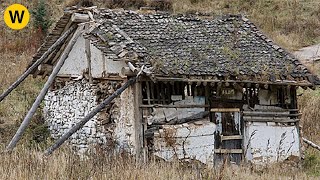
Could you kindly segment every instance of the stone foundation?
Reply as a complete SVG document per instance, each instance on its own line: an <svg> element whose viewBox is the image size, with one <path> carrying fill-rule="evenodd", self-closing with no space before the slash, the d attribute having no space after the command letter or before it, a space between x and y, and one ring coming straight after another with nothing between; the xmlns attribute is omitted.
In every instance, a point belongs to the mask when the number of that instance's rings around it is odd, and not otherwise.
<svg viewBox="0 0 320 180"><path fill-rule="evenodd" d="M95 84L90 84L85 80L81 80L79 81L73 81L69 82L62 88L48 92L45 98L44 115L52 137L55 139L59 138L84 117L106 98L112 94L115 90L121 86L121 81L108 81ZM134 152L133 147L134 141L131 137L134 133L133 131L132 118L131 114L134 112L132 98L128 98L129 94L133 94L129 87L121 96L117 98L101 112L99 113L86 123L83 128L77 131L68 141L69 144L80 153L83 153L92 147L99 145L111 150L118 149L118 150L122 149L127 151Z"/></svg>

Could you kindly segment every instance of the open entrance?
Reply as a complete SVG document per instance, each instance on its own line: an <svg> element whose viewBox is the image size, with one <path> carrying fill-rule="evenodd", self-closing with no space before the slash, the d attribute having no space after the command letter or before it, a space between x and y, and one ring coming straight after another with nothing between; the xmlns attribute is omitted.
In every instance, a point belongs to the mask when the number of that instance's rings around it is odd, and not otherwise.
<svg viewBox="0 0 320 180"><path fill-rule="evenodd" d="M240 112L240 108L212 108L211 111L213 117L213 121L217 126L215 134L215 138L214 142L215 146L215 150L214 163L220 163L225 160L239 164L242 158L242 136L241 129Z"/></svg>

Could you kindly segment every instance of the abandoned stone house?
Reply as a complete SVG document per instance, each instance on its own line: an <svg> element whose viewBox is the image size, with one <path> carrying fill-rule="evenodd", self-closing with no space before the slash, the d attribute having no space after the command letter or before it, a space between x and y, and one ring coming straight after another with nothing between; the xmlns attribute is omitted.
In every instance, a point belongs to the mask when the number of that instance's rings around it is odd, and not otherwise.
<svg viewBox="0 0 320 180"><path fill-rule="evenodd" d="M126 151L141 157L155 156L166 160L179 159L193 159L206 163L216 163L225 158L237 163L243 160L258 164L281 161L291 156L300 157L299 112L297 108L297 87L313 88L319 83L318 78L314 75L294 57L262 34L255 25L242 15L230 15L215 17L203 15L174 15L163 12L149 12L90 8L76 9L69 8L65 12L34 57L34 62L69 28L76 25L77 29L59 49L53 52L39 68L33 72L35 76L47 76L63 53L69 54L45 99L44 116L53 138L58 138L131 77L136 76L138 71L142 72L137 82L128 88L107 107L93 118L80 130L69 139L69 143L81 152L97 145ZM75 40L73 48L67 52L65 47Z"/></svg>

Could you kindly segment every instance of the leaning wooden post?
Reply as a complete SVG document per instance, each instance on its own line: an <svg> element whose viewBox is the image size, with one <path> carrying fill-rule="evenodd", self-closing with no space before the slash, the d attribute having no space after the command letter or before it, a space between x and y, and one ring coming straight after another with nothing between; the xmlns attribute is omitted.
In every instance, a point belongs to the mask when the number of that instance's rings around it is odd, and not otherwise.
<svg viewBox="0 0 320 180"><path fill-rule="evenodd" d="M306 139L307 138L302 138L303 142L304 142L314 148L320 151L320 146L316 144L311 141Z"/></svg>
<svg viewBox="0 0 320 180"><path fill-rule="evenodd" d="M23 81L27 78L29 74L33 71L49 56L58 46L62 45L68 36L72 33L73 33L77 26L75 25L74 25L59 38L45 53L34 63L14 82L7 90L0 95L0 102L7 96Z"/></svg>
<svg viewBox="0 0 320 180"><path fill-rule="evenodd" d="M110 96L106 99L98 106L81 120L73 127L59 139L58 138L57 142L47 149L44 154L47 156L48 155L52 154L52 152L58 148L71 136L77 131L83 127L86 123L98 113L102 110L115 98L119 95L126 89L131 85L134 84L138 76L137 76L128 80L122 87L117 90Z"/></svg>
<svg viewBox="0 0 320 180"><path fill-rule="evenodd" d="M63 65L69 54L69 53L76 42L77 39L80 34L80 31L76 31L78 32L72 36L71 42L67 45L65 52L60 58L60 59L56 65L40 93L33 104L31 108L24 119L16 133L10 142L6 149L8 151L12 151L13 149L21 138L25 130L29 124L33 115L34 115L41 102L44 98L49 89L58 73Z"/></svg>

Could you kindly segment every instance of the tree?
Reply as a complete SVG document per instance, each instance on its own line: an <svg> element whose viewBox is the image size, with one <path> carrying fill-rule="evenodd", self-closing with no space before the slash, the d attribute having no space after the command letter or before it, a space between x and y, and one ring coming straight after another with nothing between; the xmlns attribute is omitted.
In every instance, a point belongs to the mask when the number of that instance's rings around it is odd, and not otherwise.
<svg viewBox="0 0 320 180"><path fill-rule="evenodd" d="M34 11L33 9L31 12L33 16L34 23L34 27L39 30L44 34L46 34L52 23L48 14L47 5L44 0L39 0L37 5Z"/></svg>

